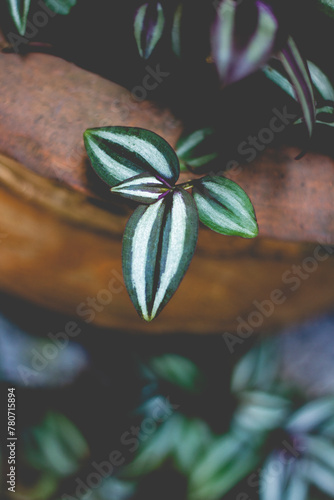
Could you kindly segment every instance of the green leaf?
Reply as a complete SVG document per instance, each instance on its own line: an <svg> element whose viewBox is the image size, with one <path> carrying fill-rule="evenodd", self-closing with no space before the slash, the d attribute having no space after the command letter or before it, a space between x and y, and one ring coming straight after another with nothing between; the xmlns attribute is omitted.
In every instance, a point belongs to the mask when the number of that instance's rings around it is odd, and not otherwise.
<svg viewBox="0 0 334 500"><path fill-rule="evenodd" d="M334 0L317 0L318 5L321 10L327 15L334 18Z"/></svg>
<svg viewBox="0 0 334 500"><path fill-rule="evenodd" d="M134 34L140 56L145 59L148 59L162 36L165 22L165 18L162 7L160 3L151 2L142 5L136 12L134 23Z"/></svg>
<svg viewBox="0 0 334 500"><path fill-rule="evenodd" d="M194 363L188 359L175 354L166 354L159 357L155 357L151 359L149 365L156 375L188 391L197 392L201 387L202 377L200 371Z"/></svg>
<svg viewBox="0 0 334 500"><path fill-rule="evenodd" d="M286 500L285 494L284 492L286 484L288 471L286 466L284 466L277 452L273 452L268 458L265 463L261 472L260 481L260 490L259 492L260 500ZM297 497L293 500L299 500Z"/></svg>
<svg viewBox="0 0 334 500"><path fill-rule="evenodd" d="M218 157L218 153L215 149L215 138L216 140L214 128L204 128L191 133L185 137L181 137L177 143L176 152L180 160L187 165L193 168L199 168L207 165Z"/></svg>
<svg viewBox="0 0 334 500"><path fill-rule="evenodd" d="M330 81L323 71L311 61L307 61L307 65L311 76L312 83L320 99L327 101L334 101L334 90L332 85ZM266 77L278 86L294 99L297 99L297 96L294 90L293 86L287 78L277 69L269 65L268 65L262 69Z"/></svg>
<svg viewBox="0 0 334 500"><path fill-rule="evenodd" d="M175 464L180 472L188 475L191 471L196 461L202 456L208 445L212 440L212 436L210 430L204 421L196 419L189 419L184 417L183 427L181 431L179 439L175 441L174 450L172 454L173 455Z"/></svg>
<svg viewBox="0 0 334 500"><path fill-rule="evenodd" d="M89 129L84 132L84 140L87 152L93 168L103 181L113 187L124 181L143 173L159 176L165 181L170 184L175 184L179 175L179 163L176 154L169 144L162 138L153 132L148 130L134 127L101 127L103 128Z"/></svg>
<svg viewBox="0 0 334 500"><path fill-rule="evenodd" d="M139 206L130 218L125 230L123 241L123 271L126 287L133 303L139 315L146 321L150 321L157 316L173 295L180 283L190 263L196 246L198 230L198 216L195 204L191 195L182 189L178 189L148 207Z"/></svg>
<svg viewBox="0 0 334 500"><path fill-rule="evenodd" d="M189 479L189 500L216 500L220 499L232 488L255 469L259 461L259 455L256 450L251 447L246 443L241 441L236 437L232 435L226 435L221 438L218 443L210 448L207 454L192 468L191 475Z"/></svg>
<svg viewBox="0 0 334 500"><path fill-rule="evenodd" d="M140 203L149 204L153 203L158 200L170 190L162 180L158 179L154 176L147 174L139 174L139 175L123 182L115 187L111 188L111 192L118 194L124 197Z"/></svg>
<svg viewBox="0 0 334 500"><path fill-rule="evenodd" d="M76 5L77 1L78 0L44 0L44 2L48 8L49 8L58 14L65 15L69 14L70 11L72 7Z"/></svg>
<svg viewBox="0 0 334 500"><path fill-rule="evenodd" d="M171 35L172 47L173 51L177 57L181 57L181 25L183 9L183 5L181 2L176 9L174 14Z"/></svg>
<svg viewBox="0 0 334 500"><path fill-rule="evenodd" d="M310 402L306 404L294 413L287 424L287 430L291 432L303 433L312 431L332 417L334 413L334 397L324 397Z"/></svg>
<svg viewBox="0 0 334 500"><path fill-rule="evenodd" d="M307 478L303 476L299 470L293 470L288 482L287 488L283 500L308 500L309 486ZM299 468L304 464L298 463Z"/></svg>
<svg viewBox="0 0 334 500"><path fill-rule="evenodd" d="M26 28L27 18L30 6L30 0L7 0L11 16L19 33L23 36L25 34Z"/></svg>
<svg viewBox="0 0 334 500"><path fill-rule="evenodd" d="M334 445L326 438L318 436L304 436L303 441L303 445L305 445L309 455L314 458L323 463L329 468L333 470L334 475Z"/></svg>
<svg viewBox="0 0 334 500"><path fill-rule="evenodd" d="M254 238L258 233L258 228L253 207L249 198L242 188L232 181L226 178L217 176L205 176L196 183L193 192L194 198L197 205L200 221L214 231L226 235L235 235L247 238Z"/></svg>
<svg viewBox="0 0 334 500"><path fill-rule="evenodd" d="M306 465L304 475L305 479L312 483L321 491L328 495L329 495L330 499L334 497L334 475L333 471L313 460L305 460L304 461Z"/></svg>
<svg viewBox="0 0 334 500"><path fill-rule="evenodd" d="M293 38L290 36L284 48L279 52L278 57L288 75L290 80L293 85L296 95L301 107L305 123L308 131L309 136L311 138L316 118L315 103L312 84L307 64L302 57L296 44Z"/></svg>

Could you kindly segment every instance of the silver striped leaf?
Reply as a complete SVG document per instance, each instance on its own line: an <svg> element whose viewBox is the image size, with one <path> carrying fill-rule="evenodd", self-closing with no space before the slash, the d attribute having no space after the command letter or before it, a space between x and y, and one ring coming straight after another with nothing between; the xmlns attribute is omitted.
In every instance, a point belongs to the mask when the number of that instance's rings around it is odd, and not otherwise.
<svg viewBox="0 0 334 500"><path fill-rule="evenodd" d="M136 42L140 56L145 59L148 59L162 36L165 22L165 18L161 3L150 2L144 4L137 9L134 21L134 33Z"/></svg>
<svg viewBox="0 0 334 500"><path fill-rule="evenodd" d="M256 2L236 2L232 0L222 0L218 8L217 17L211 31L211 42L213 59L216 65L218 73L223 84L228 85L245 77L257 70L267 62L272 55L276 47L277 40L278 22L270 6L260 0ZM256 18L256 24L244 30L244 18L251 19Z"/></svg>
<svg viewBox="0 0 334 500"><path fill-rule="evenodd" d="M193 194L197 207L200 221L214 231L226 235L235 235L247 238L252 238L258 235L258 227L253 207L249 198L242 188L232 181L226 178L218 176L206 176L196 182L193 190Z"/></svg>
<svg viewBox="0 0 334 500"><path fill-rule="evenodd" d="M173 149L163 138L151 131L145 129L133 127L103 127L85 130L84 137L85 146L93 168L103 181L112 187L140 174L146 173L159 177L169 186L174 185L178 178L180 169L178 159Z"/></svg>
<svg viewBox="0 0 334 500"><path fill-rule="evenodd" d="M173 295L180 283L188 267L193 256L197 240L198 230L198 216L195 204L191 195L183 189L177 189L150 206L139 206L130 218L124 233L122 257L124 281L130 297L139 315L146 321L150 321L157 316Z"/></svg>
<svg viewBox="0 0 334 500"><path fill-rule="evenodd" d="M27 18L30 6L30 0L7 0L8 5L11 16L19 33L23 36L25 34L26 28Z"/></svg>
<svg viewBox="0 0 334 500"><path fill-rule="evenodd" d="M170 189L162 180L158 179L154 176L147 174L139 174L139 175L123 182L115 187L111 188L111 192L140 203L149 204L154 203L166 195Z"/></svg>
<svg viewBox="0 0 334 500"><path fill-rule="evenodd" d="M302 57L296 44L293 38L290 35L284 48L279 52L278 57L287 73L292 84L297 98L301 106L304 119L308 132L309 137L311 137L316 119L315 101L314 96L312 83L309 70L307 64Z"/></svg>

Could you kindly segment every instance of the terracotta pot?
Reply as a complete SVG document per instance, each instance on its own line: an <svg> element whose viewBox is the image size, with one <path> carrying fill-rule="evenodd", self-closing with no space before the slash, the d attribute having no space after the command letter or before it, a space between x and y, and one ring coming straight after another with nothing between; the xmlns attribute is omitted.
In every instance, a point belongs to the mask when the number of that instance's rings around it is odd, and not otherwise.
<svg viewBox="0 0 334 500"><path fill-rule="evenodd" d="M242 166L238 171L227 173L245 189L254 203L260 228L260 237L252 241L221 236L201 227L197 250L189 270L179 289L160 316L149 325L139 319L122 284L121 275L121 240L124 227L130 212L129 206L114 199L92 171L83 146L82 135L86 128L109 125L139 126L153 130L174 145L182 130L182 125L166 110L160 109L148 102L137 103L127 90L53 56L32 54L23 58L10 54L1 54L2 98L0 105L0 208L2 216L0 226L0 285L1 289L101 326L144 332L195 332L202 333L239 331L246 336L251 332L277 327L331 307L334 299L334 250L320 248L319 244L334 244L333 194L334 161L321 155L309 154L297 162L293 159L298 152L290 149L266 152L250 166Z"/></svg>

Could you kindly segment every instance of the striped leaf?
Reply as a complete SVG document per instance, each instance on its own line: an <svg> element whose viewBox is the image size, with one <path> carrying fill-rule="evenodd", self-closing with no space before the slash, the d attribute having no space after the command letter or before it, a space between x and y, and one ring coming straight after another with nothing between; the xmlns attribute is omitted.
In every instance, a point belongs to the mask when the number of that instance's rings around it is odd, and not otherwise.
<svg viewBox="0 0 334 500"><path fill-rule="evenodd" d="M148 206L139 206L130 218L125 230L123 241L123 271L125 283L131 299L139 315L148 322L155 318L167 303L178 287L190 263L196 246L198 230L198 216L195 204L191 195L182 189L177 189L155 203Z"/></svg>
<svg viewBox="0 0 334 500"><path fill-rule="evenodd" d="M26 28L27 18L30 6L30 0L7 0L11 16L19 33L23 36L25 34Z"/></svg>
<svg viewBox="0 0 334 500"><path fill-rule="evenodd" d="M85 146L93 168L103 181L112 187L117 185L126 180L144 173L153 175L159 177L167 186L175 184L179 175L179 163L176 154L169 144L162 138L153 132L148 130L132 127L101 127L103 128L89 129L84 132L84 138Z"/></svg>
<svg viewBox="0 0 334 500"><path fill-rule="evenodd" d="M218 157L218 153L216 150L215 139L218 139L214 134L214 129L210 128L203 128L193 132L184 137L181 137L177 144L176 151L181 164L181 170L183 165L187 165L193 168L198 168L206 166Z"/></svg>
<svg viewBox="0 0 334 500"><path fill-rule="evenodd" d="M65 15L69 14L70 11L73 6L77 4L77 0L44 0L44 3L52 10L58 14Z"/></svg>
<svg viewBox="0 0 334 500"><path fill-rule="evenodd" d="M334 90L332 85L330 81L323 71L311 61L307 61L307 64L314 89L317 94L317 97L324 101L334 101ZM268 65L263 68L263 71L266 77L278 86L294 99L297 99L293 86L283 72L277 69L270 65Z"/></svg>
<svg viewBox="0 0 334 500"><path fill-rule="evenodd" d="M196 183L193 192L194 197L198 210L199 217L202 223L214 231L226 235L235 235L247 238L255 237L258 233L258 228L253 207L250 200L245 192L234 182L226 178L218 176L205 176Z"/></svg>
<svg viewBox="0 0 334 500"><path fill-rule="evenodd" d="M139 174L139 175L121 183L115 187L111 188L111 192L118 194L124 197L140 203L149 204L159 200L161 198L167 194L170 189L162 180L158 179L154 176L147 174Z"/></svg>
<svg viewBox="0 0 334 500"><path fill-rule="evenodd" d="M162 36L165 22L165 18L161 4L153 2L143 4L136 12L134 22L134 34L140 56L145 59L148 59Z"/></svg>
<svg viewBox="0 0 334 500"><path fill-rule="evenodd" d="M257 70L267 62L275 49L278 26L277 20L270 7L262 1L253 2L236 2L232 0L223 0L219 5L217 18L212 28L211 37L212 54L221 80L225 86L243 78ZM245 19L256 19L255 26L249 25L245 31Z"/></svg>
<svg viewBox="0 0 334 500"><path fill-rule="evenodd" d="M279 52L278 57L287 73L295 91L296 96L301 106L304 119L310 138L311 137L316 118L315 101L311 79L307 64L302 57L296 44L292 37L290 36L284 48Z"/></svg>

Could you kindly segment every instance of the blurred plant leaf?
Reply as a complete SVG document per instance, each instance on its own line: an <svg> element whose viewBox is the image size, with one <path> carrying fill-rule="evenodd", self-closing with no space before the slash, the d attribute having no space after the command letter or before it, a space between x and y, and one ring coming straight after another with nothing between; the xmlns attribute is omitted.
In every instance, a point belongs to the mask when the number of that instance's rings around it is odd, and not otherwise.
<svg viewBox="0 0 334 500"><path fill-rule="evenodd" d="M221 498L242 479L255 469L259 461L260 456L255 448L249 446L247 442L239 440L236 436L231 434L223 436L215 445L210 447L208 451L198 462L193 468L190 474L189 481L189 500L217 500Z"/></svg>
<svg viewBox="0 0 334 500"><path fill-rule="evenodd" d="M162 181L166 183L175 184L179 176L179 163L176 155L174 151L171 147L163 138L151 131L134 127L103 127L101 128L89 129L84 132L84 140L87 152L93 167L102 180L112 187L117 185L134 177L144 173L160 177Z"/></svg>
<svg viewBox="0 0 334 500"><path fill-rule="evenodd" d="M249 198L242 188L232 181L226 178L217 176L205 176L194 184L193 194L197 207L200 221L214 231L226 235L235 235L247 238L254 238L258 233L258 228L253 207Z"/></svg>
<svg viewBox="0 0 334 500"><path fill-rule="evenodd" d="M7 0L7 2L11 16L20 35L24 35L26 30L27 18L30 7L30 0Z"/></svg>
<svg viewBox="0 0 334 500"><path fill-rule="evenodd" d="M169 189L162 181L154 176L144 173L125 181L111 188L111 192L118 194L123 197L128 198L139 203L150 204L158 200L163 196L166 195Z"/></svg>
<svg viewBox="0 0 334 500"><path fill-rule="evenodd" d="M282 64L292 84L302 110L303 116L308 132L309 137L311 138L316 118L315 102L312 84L307 64L302 57L298 48L293 38L290 36L284 48L279 52L278 57Z"/></svg>
<svg viewBox="0 0 334 500"><path fill-rule="evenodd" d="M173 51L177 57L181 57L181 25L183 9L183 5L181 2L177 7L174 14L171 34L172 46Z"/></svg>
<svg viewBox="0 0 334 500"><path fill-rule="evenodd" d="M181 170L186 170L188 165L189 166L194 169L207 166L211 162L217 158L219 154L214 150L218 147L215 143L217 139L214 129L210 128L202 128L204 129L197 130L184 137L181 137L178 142L176 148L176 152L179 159L180 160Z"/></svg>
<svg viewBox="0 0 334 500"><path fill-rule="evenodd" d="M303 436L303 444L307 450L308 455L322 463L332 470L334 475L334 442L330 443L327 438L319 436L309 436Z"/></svg>
<svg viewBox="0 0 334 500"><path fill-rule="evenodd" d="M334 397L326 397L320 398L307 403L293 414L286 426L287 430L292 433L305 433L313 431L319 426L334 415Z"/></svg>
<svg viewBox="0 0 334 500"><path fill-rule="evenodd" d="M198 230L198 217L196 207L192 196L183 189L176 189L174 192L153 204L147 207L139 206L129 220L124 233L123 242L123 273L126 286L130 297L139 315L148 322L154 319L168 302L178 287L190 263L196 246Z"/></svg>
<svg viewBox="0 0 334 500"><path fill-rule="evenodd" d="M196 392L201 389L203 378L201 373L197 366L190 360L181 356L174 354L166 354L162 356L155 357L150 360L149 365L156 375L161 378L166 380L171 383L188 391L192 392Z"/></svg>
<svg viewBox="0 0 334 500"><path fill-rule="evenodd" d="M327 15L334 18L334 1L332 0L316 0L317 3L320 9Z"/></svg>
<svg viewBox="0 0 334 500"><path fill-rule="evenodd" d="M279 369L279 345L275 339L270 339L259 343L240 359L233 371L231 383L231 390L236 393L246 390L258 389L259 390L277 390L277 381Z"/></svg>
<svg viewBox="0 0 334 500"><path fill-rule="evenodd" d="M136 42L140 56L145 59L148 59L162 36L165 22L165 18L162 6L159 2L151 1L140 6L136 12L134 22L134 33Z"/></svg>
<svg viewBox="0 0 334 500"><path fill-rule="evenodd" d="M136 483L128 481L123 481L117 478L109 477L102 482L100 486L93 490L90 494L92 496L87 496L86 491L81 498L84 500L88 498L91 500L128 500L132 499L135 493L136 489Z"/></svg>
<svg viewBox="0 0 334 500"><path fill-rule="evenodd" d="M53 473L59 476L65 476L70 475L77 471L82 460L88 456L88 447L86 442L79 430L63 415L57 413L49 412L41 424L27 430L24 437L25 441L24 455L29 464L38 469Z"/></svg>
<svg viewBox="0 0 334 500"><path fill-rule="evenodd" d="M288 477L288 467L280 461L279 453L273 451L269 456L263 466L260 478L260 488L259 492L260 500L286 500L285 493L284 493ZM293 500L300 500L298 497Z"/></svg>
<svg viewBox="0 0 334 500"><path fill-rule="evenodd" d="M183 425L180 434L179 439L174 439L175 443L173 452L174 462L179 471L187 475L190 474L194 465L203 454L213 440L213 438L210 430L206 423L197 419L188 419L184 416Z"/></svg>
<svg viewBox="0 0 334 500"><path fill-rule="evenodd" d="M63 15L68 15L72 7L76 5L77 1L78 0L43 0L47 7L48 7L52 10L58 14Z"/></svg>
<svg viewBox="0 0 334 500"><path fill-rule="evenodd" d="M304 479L315 485L318 489L326 494L332 499L334 496L334 475L333 470L331 470L316 461L312 460L305 460L305 464Z"/></svg>
<svg viewBox="0 0 334 500"><path fill-rule="evenodd" d="M222 0L218 8L216 20L212 28L211 37L212 54L221 80L224 85L228 85L245 77L257 70L265 64L271 56L275 48L278 26L278 22L269 5L262 1L241 3L230 0ZM244 19L256 19L255 25L250 25L245 29Z"/></svg>
<svg viewBox="0 0 334 500"><path fill-rule="evenodd" d="M309 486L308 480L304 477L302 475L298 469L293 471L289 479L285 494L281 500L308 500ZM300 463L299 466L300 469Z"/></svg>

